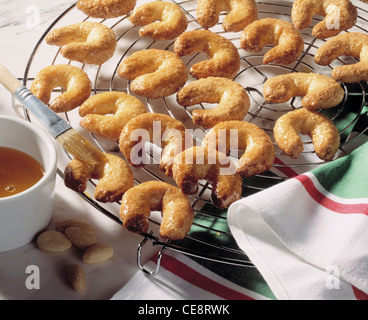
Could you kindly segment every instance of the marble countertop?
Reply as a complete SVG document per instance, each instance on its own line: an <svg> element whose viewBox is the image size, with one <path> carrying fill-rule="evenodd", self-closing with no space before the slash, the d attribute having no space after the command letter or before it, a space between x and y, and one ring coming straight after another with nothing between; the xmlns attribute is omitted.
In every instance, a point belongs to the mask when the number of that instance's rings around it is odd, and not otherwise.
<svg viewBox="0 0 368 320"><path fill-rule="evenodd" d="M110 244L114 250L114 256L108 261L94 265L83 264L79 250L68 250L64 252L52 254L43 252L37 248L36 243L32 242L20 248L11 251L0 253L0 299L73 299L108 299L126 283L135 274L140 271L136 263L137 251L138 244L142 241L142 237L124 230L119 224L102 214L82 199L79 195L65 187L61 178L57 175L55 207L53 217L48 228L52 229L56 222L68 218L74 218L84 220L90 223L95 227L97 240ZM72 5L76 1L64 0L45 1L37 0L31 2L26 0L0 0L1 13L0 18L0 61L19 78L23 78L25 68L30 55L37 41L41 37L45 30L61 13ZM87 286L85 294L81 294L72 289L67 279L65 271L66 266L72 264L79 264L83 267L86 274ZM0 85L0 114L18 117L23 117L22 108L12 108L12 96ZM27 288L27 279L30 275L27 271L27 266L37 266L39 271L39 288ZM147 246L143 260L151 257L156 249L152 246ZM46 52L41 52L37 54L42 57Z"/></svg>

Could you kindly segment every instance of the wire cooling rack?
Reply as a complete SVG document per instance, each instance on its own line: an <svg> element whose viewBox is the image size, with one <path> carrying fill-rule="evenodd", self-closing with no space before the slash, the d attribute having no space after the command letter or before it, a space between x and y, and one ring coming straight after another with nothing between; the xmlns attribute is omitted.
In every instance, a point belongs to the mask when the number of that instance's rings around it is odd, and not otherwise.
<svg viewBox="0 0 368 320"><path fill-rule="evenodd" d="M135 95L129 91L129 82L117 76L117 70L120 63L124 58L139 50L153 48L173 51L174 41L155 41L145 38L140 38L138 33L139 27L131 25L126 16L105 20L98 20L87 17L78 10L74 4L59 16L45 31L42 37L38 40L26 66L23 81L26 86L30 85L35 74L42 68L52 64L68 63L78 66L87 72L93 84L92 94L110 91L120 91ZM150 232L142 234L143 238L137 249L137 264L144 272L153 275L159 271L161 258L166 250L174 250L193 257L246 267L254 267L242 250L239 249L227 225L226 210L220 210L213 207L210 199L211 187L208 183L201 181L198 193L189 199L195 212L195 220L191 230L182 241L163 241L156 235L160 222L160 215L153 212L150 219L152 228ZM311 25L301 33L305 43L304 51L298 60L290 65L262 65L263 54L271 48L267 45L259 54L248 53L241 49L239 42L241 33L224 32L222 28L222 19L225 13L220 16L220 22L210 30L230 39L238 48L241 58L241 68L234 80L244 86L252 100L248 115L244 120L256 124L267 132L274 142L272 131L275 120L284 113L300 107L300 98L293 98L288 103L278 104L267 103L262 96L262 86L266 80L277 75L293 72L312 72L329 75L333 67L340 65L354 63L355 59L346 57L335 60L331 65L324 67L314 64L314 52L325 41L314 38L311 34L312 27L323 18L315 17ZM100 67L92 66L65 60L59 53L59 49L45 44L45 38L48 32L54 28L86 20L101 22L113 29L117 37L118 45L115 56ZM345 91L344 100L336 107L321 111L334 121L340 132L341 140L338 156L342 156L348 153L348 146L368 130L368 122L361 119L366 112L367 84L362 82L355 84L341 84ZM312 143L309 137L304 137L304 150L298 159L294 160L285 155L275 144L276 154L275 164L269 171L243 180L243 193L244 197L279 183L297 174L323 164L314 152ZM195 141L200 143L206 131L192 123L192 111L197 108L212 108L210 104L201 104L197 106L185 108L178 106L175 95L169 97L154 100L138 98L142 100L151 112L165 113L183 122L188 129L192 129ZM133 169L136 184L150 180L165 181L175 185L172 179L164 175L158 168L159 159L154 152L149 152L150 164L140 169ZM291 2L269 2L257 1L259 19L268 17L279 18L290 22ZM117 142L105 141L79 128L80 117L74 109L64 115L74 128L80 131L100 147L103 151L120 155ZM120 224L119 213L120 203L106 204L97 203L91 195L97 182L90 180L87 190L81 197L104 214ZM145 269L141 263L142 250L147 241L160 248L156 269L151 271ZM170 0L182 8L187 15L189 21L188 30L202 29L196 21L196 0ZM358 23L348 31L366 32L368 23L364 16L368 16L368 11L358 5ZM207 58L201 53L182 58L188 67ZM59 159L58 172L62 178L64 169L70 158L67 153L65 159ZM40 51L46 51L50 57L49 62L41 58ZM30 116L24 108L26 120L32 121ZM60 94L61 89L55 89L53 95Z"/></svg>

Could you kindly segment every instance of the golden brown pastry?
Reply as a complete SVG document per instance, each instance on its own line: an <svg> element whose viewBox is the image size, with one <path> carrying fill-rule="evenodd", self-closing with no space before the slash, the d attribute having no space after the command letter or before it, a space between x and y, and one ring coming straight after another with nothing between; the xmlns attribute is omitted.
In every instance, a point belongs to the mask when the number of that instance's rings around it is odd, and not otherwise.
<svg viewBox="0 0 368 320"><path fill-rule="evenodd" d="M185 149L185 133L186 129L182 122L175 119L167 115L156 113L147 113L145 114L139 115L130 120L122 130L119 141L119 146L120 150L130 164L135 167L143 167L145 159L144 152L142 153L143 141L149 141L157 145L162 148L162 151L160 163L160 169L169 176L172 174L172 165L174 157Z"/></svg>
<svg viewBox="0 0 368 320"><path fill-rule="evenodd" d="M58 65L52 65L45 68L38 72L30 87L30 91L43 102L49 105L52 110L57 113L63 112L67 112L76 108L82 104L91 94L92 85L88 76L84 71L77 67L65 64ZM58 87L60 87L66 91L62 93L50 102L53 89Z"/></svg>
<svg viewBox="0 0 368 320"><path fill-rule="evenodd" d="M114 54L116 49L117 43L116 37L114 31L108 27L100 23L84 21L59 28L51 31L46 37L46 43L50 45L55 45L61 47L60 51L61 55L67 59L87 64L100 65L109 60Z"/></svg>
<svg viewBox="0 0 368 320"><path fill-rule="evenodd" d="M362 81L368 81L368 35L360 32L353 32L351 33L344 33L336 36L330 39L317 49L315 56L315 62L320 65L325 66L330 64L334 60L341 56L350 56L356 58L360 58L360 61L354 64L335 67L331 73L331 77L337 81L349 83L354 83Z"/></svg>
<svg viewBox="0 0 368 320"><path fill-rule="evenodd" d="M146 49L134 53L130 56L122 61L118 69L118 75L127 80L131 80L130 87L131 91L141 96L153 99L165 97L174 94L182 87L183 87L188 79L188 75L186 66L178 56L174 53L169 51L157 49Z"/></svg>
<svg viewBox="0 0 368 320"><path fill-rule="evenodd" d="M274 162L275 156L275 150L271 138L265 131L254 124L243 121L224 121L213 127L205 136L202 142L202 146L209 148L218 150L226 154L230 151L230 147L236 145L238 146L238 150L244 151L243 155L240 158L237 167L238 172L243 178L248 177L265 172L271 168Z"/></svg>
<svg viewBox="0 0 368 320"><path fill-rule="evenodd" d="M300 96L304 96L302 100L302 106L309 110L315 110L329 108L336 106L344 99L344 90L338 82L327 76L313 73L307 73L297 72L278 76L271 78L264 83L263 90L263 95L266 101L274 103L280 103L289 101L293 97Z"/></svg>
<svg viewBox="0 0 368 320"><path fill-rule="evenodd" d="M293 22L297 29L302 30L306 28L311 24L312 20L315 15L323 16L325 18L313 27L312 32L313 36L320 39L325 39L336 35L345 30L347 30L354 26L357 20L357 8L348 0L297 0L293 3L291 16Z"/></svg>
<svg viewBox="0 0 368 320"><path fill-rule="evenodd" d="M136 8L129 17L130 22L138 26L142 26L139 31L140 37L147 37L156 40L170 40L175 38L185 31L188 25L188 20L183 10L176 4L164 1L151 1Z"/></svg>
<svg viewBox="0 0 368 320"><path fill-rule="evenodd" d="M186 149L175 157L172 169L174 179L179 188L186 194L191 195L195 194L198 190L198 180L207 180L212 187L211 198L213 205L219 208L226 208L241 197L242 191L242 180L238 172L234 163L223 153L219 152L215 149L200 146L197 146Z"/></svg>
<svg viewBox="0 0 368 320"><path fill-rule="evenodd" d="M240 44L243 49L248 52L259 52L268 44L275 46L265 53L263 60L264 65L270 63L277 64L290 64L298 58L302 52L304 47L304 42L299 31L295 28L293 24L283 20L274 18L263 18L265 19L258 20L248 25L243 32L240 39Z"/></svg>
<svg viewBox="0 0 368 320"><path fill-rule="evenodd" d="M148 219L152 211L162 211L162 220L159 231L161 237L172 240L178 240L184 238L192 226L194 213L192 208L186 196L177 188L165 182L157 181L147 181L127 191L123 197L120 209L120 217L125 227L132 232L143 233L147 231L149 226Z"/></svg>
<svg viewBox="0 0 368 320"><path fill-rule="evenodd" d="M177 38L174 44L174 52L181 57L203 52L209 59L197 63L192 66L189 71L192 76L197 79L211 76L218 77L223 77L233 79L240 69L240 57L237 49L233 43L230 40L208 30L194 30L190 31L186 31Z"/></svg>
<svg viewBox="0 0 368 320"><path fill-rule="evenodd" d="M288 156L296 159L303 150L304 146L299 134L306 134L311 137L316 155L321 159L327 161L332 160L340 144L340 135L338 130L332 121L322 114L302 108L289 112L280 117L276 122L274 128L274 137L277 144Z"/></svg>
<svg viewBox="0 0 368 320"><path fill-rule="evenodd" d="M225 11L227 13L223 20L223 29L228 32L236 32L241 31L249 24L256 20L258 16L256 2L252 0L198 0L197 8L196 10L198 23L204 28L210 28L216 25L219 21L219 17L220 13Z"/></svg>
<svg viewBox="0 0 368 320"><path fill-rule="evenodd" d="M105 153L104 154L107 160L94 166L75 158L70 161L65 169L64 178L65 185L69 188L78 192L84 192L86 189L88 179L97 179L98 181L94 195L96 200L102 202L111 202L120 201L123 195L126 191L134 186L134 177L130 167L123 159L118 156Z"/></svg>
<svg viewBox="0 0 368 320"><path fill-rule="evenodd" d="M136 4L136 0L79 0L76 7L88 16L92 18L99 18L106 19L118 17L129 14L134 8Z"/></svg>
<svg viewBox="0 0 368 320"><path fill-rule="evenodd" d="M142 102L135 97L122 92L105 92L90 97L79 107L79 115L83 117L80 122L81 126L96 135L109 140L118 141L123 128L128 122L130 120L136 116L147 112L146 108Z"/></svg>
<svg viewBox="0 0 368 320"><path fill-rule="evenodd" d="M187 107L204 102L211 103L219 103L215 108L206 110L194 110L192 114L194 123L206 128L210 128L222 121L235 120L243 120L248 112L250 104L250 99L245 89L238 83L230 79L219 77L207 77L192 82L180 90L177 94L177 100L180 105Z"/></svg>

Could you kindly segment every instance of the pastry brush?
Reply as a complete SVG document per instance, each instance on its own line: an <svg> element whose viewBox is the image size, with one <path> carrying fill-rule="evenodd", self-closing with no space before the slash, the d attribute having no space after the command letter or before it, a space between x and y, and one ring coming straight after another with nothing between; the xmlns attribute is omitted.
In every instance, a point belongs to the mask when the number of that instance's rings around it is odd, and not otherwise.
<svg viewBox="0 0 368 320"><path fill-rule="evenodd" d="M24 105L28 110L36 116L49 132L61 145L64 149L76 158L89 163L94 164L101 162L105 159L105 155L98 149L94 146L84 137L69 125L69 123L62 119L45 104L34 95L3 65L0 62L0 82L10 93L16 97L18 101Z"/></svg>

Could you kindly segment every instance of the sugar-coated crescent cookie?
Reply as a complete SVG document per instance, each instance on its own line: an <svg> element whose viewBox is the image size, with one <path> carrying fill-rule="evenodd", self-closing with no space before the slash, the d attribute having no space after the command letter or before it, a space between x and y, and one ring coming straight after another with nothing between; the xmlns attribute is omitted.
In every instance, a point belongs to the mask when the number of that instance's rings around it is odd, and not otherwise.
<svg viewBox="0 0 368 320"><path fill-rule="evenodd" d="M240 45L245 51L252 52L259 52L268 44L275 46L264 54L263 64L275 63L273 64L290 64L298 58L302 52L304 47L304 42L299 31L295 28L293 24L283 20L274 18L265 18L256 21L250 24L244 29L240 39Z"/></svg>
<svg viewBox="0 0 368 320"><path fill-rule="evenodd" d="M256 20L258 16L256 2L252 0L198 0L197 8L196 10L198 23L204 28L210 28L216 25L219 21L219 17L220 13L225 11L227 13L223 20L223 29L228 32L236 32L241 31L249 24Z"/></svg>
<svg viewBox="0 0 368 320"><path fill-rule="evenodd" d="M291 157L296 159L304 149L304 146L299 134L306 134L311 137L316 155L321 159L327 161L332 160L340 145L340 135L338 130L332 121L324 115L310 110L303 108L288 112L276 120L274 128L274 137L277 144L285 153Z"/></svg>
<svg viewBox="0 0 368 320"><path fill-rule="evenodd" d="M120 63L118 70L118 75L127 80L131 80L130 87L131 91L141 96L153 99L165 97L174 94L182 87L183 87L188 79L188 74L186 66L180 58L174 53L169 51L157 49L147 49L145 50L137 51Z"/></svg>
<svg viewBox="0 0 368 320"><path fill-rule="evenodd" d="M46 37L46 43L50 45L55 45L61 47L60 51L61 55L67 59L87 64L100 65L109 60L114 54L116 49L117 43L116 37L114 31L101 23L95 22L84 21L52 30Z"/></svg>
<svg viewBox="0 0 368 320"><path fill-rule="evenodd" d="M96 200L102 202L111 202L120 201L123 195L126 191L134 186L134 177L130 167L123 159L118 156L107 153L104 153L107 160L94 166L75 158L70 161L65 169L64 182L67 187L78 192L84 192L86 189L88 179L98 179L94 195Z"/></svg>
<svg viewBox="0 0 368 320"><path fill-rule="evenodd" d="M171 176L172 172L172 164L174 157L186 148L185 141L185 134L186 129L182 122L164 114L154 113L146 113L137 116L132 119L126 124L121 133L119 140L119 147L121 152L123 153L129 164L135 167L142 167L145 165L141 147L143 142L148 141L162 147L162 151L160 163L160 168L166 175Z"/></svg>
<svg viewBox="0 0 368 320"><path fill-rule="evenodd" d="M161 237L172 240L178 240L184 238L192 226L194 214L193 210L186 196L177 188L165 182L159 181L148 181L136 186L125 193L123 197L120 209L120 218L127 229L133 232L142 233L147 232L149 225L148 219L152 211L162 211L162 219L159 231Z"/></svg>
<svg viewBox="0 0 368 320"><path fill-rule="evenodd" d="M198 180L207 180L212 187L211 198L213 205L219 208L226 208L241 197L242 191L242 179L238 173L235 164L223 153L216 150L201 146L196 146L186 149L175 157L172 170L174 179L179 188L186 194L192 195L198 192Z"/></svg>
<svg viewBox="0 0 368 320"><path fill-rule="evenodd" d="M43 102L49 105L52 110L57 113L70 111L81 105L91 94L92 84L87 74L79 68L71 65L63 64L58 65L52 65L45 68L38 72L30 87L30 91ZM58 87L60 87L66 91L62 93L50 102L52 90Z"/></svg>
<svg viewBox="0 0 368 320"><path fill-rule="evenodd" d="M88 16L92 18L99 18L106 19L118 17L129 14L134 8L136 4L136 0L79 0L76 7Z"/></svg>
<svg viewBox="0 0 368 320"><path fill-rule="evenodd" d="M368 35L360 32L353 32L349 33L344 33L327 40L322 46L317 49L315 56L315 61L317 64L325 66L330 64L334 60L341 56L349 56L360 59L360 61L354 64L335 67L331 73L331 77L337 81L349 83L354 83L362 81L368 81Z"/></svg>
<svg viewBox="0 0 368 320"><path fill-rule="evenodd" d="M135 97L122 92L105 92L89 97L79 108L79 115L83 117L80 122L81 126L96 135L109 140L118 141L122 130L129 120L130 120L136 116L147 112L146 108L142 102Z"/></svg>
<svg viewBox="0 0 368 320"><path fill-rule="evenodd" d="M322 16L325 18L313 27L312 32L313 36L320 39L325 39L336 35L345 30L347 30L354 26L357 20L357 8L348 0L297 0L293 3L291 15L292 20L297 29L302 30L306 28L311 24L313 16L318 15Z"/></svg>
<svg viewBox="0 0 368 320"><path fill-rule="evenodd" d="M174 52L181 57L201 52L205 53L209 59L197 63L192 66L189 71L192 76L197 79L211 76L218 77L223 77L233 79L240 69L240 58L238 50L230 40L208 30L194 30L190 31L186 31L177 38L174 44Z"/></svg>
<svg viewBox="0 0 368 320"><path fill-rule="evenodd" d="M243 120L248 112L250 104L250 99L245 89L238 83L230 79L219 77L207 77L192 82L177 92L177 100L179 104L186 107L205 102L210 103L219 103L215 108L206 110L194 110L192 114L194 123L206 128L210 128L222 121L235 120Z"/></svg>
<svg viewBox="0 0 368 320"><path fill-rule="evenodd" d="M164 1L153 1L144 4L136 8L129 16L129 21L135 25L142 26L139 31L140 37L147 37L156 40L170 40L175 38L185 31L188 25L188 20L183 10L176 4Z"/></svg>
<svg viewBox="0 0 368 320"><path fill-rule="evenodd" d="M344 99L344 90L338 82L328 76L312 73L295 72L293 73L277 76L269 79L263 84L263 95L266 101L277 103L287 102L289 100L293 97L300 96L304 96L302 100L302 106L309 110L315 110L329 108L336 106Z"/></svg>
<svg viewBox="0 0 368 320"><path fill-rule="evenodd" d="M224 121L213 127L205 136L202 142L202 145L208 148L213 148L227 154L230 151L231 147L237 147L237 149L244 151L243 155L241 156L237 165L237 170L241 177L248 177L265 172L271 168L274 162L275 156L275 150L270 136L262 129L254 124L243 121Z"/></svg>

